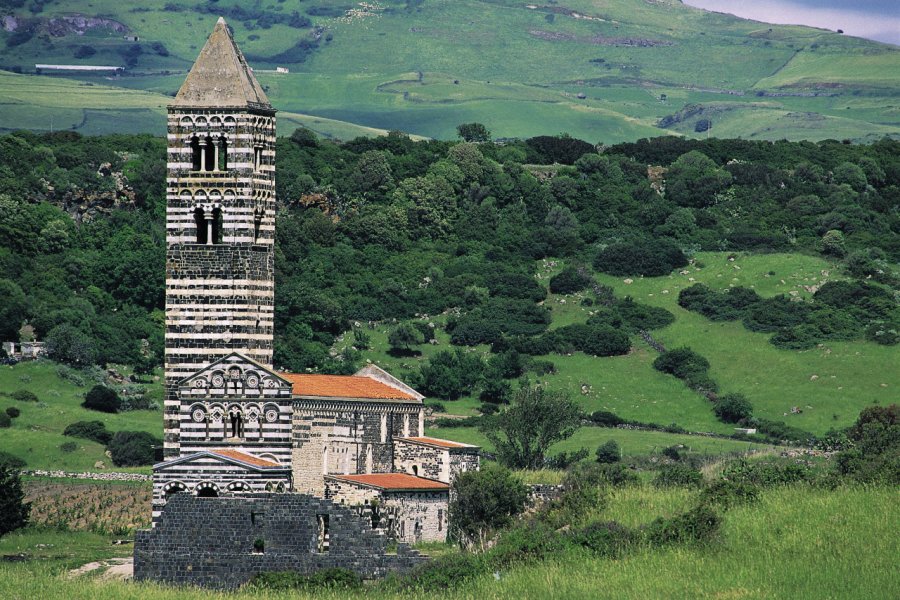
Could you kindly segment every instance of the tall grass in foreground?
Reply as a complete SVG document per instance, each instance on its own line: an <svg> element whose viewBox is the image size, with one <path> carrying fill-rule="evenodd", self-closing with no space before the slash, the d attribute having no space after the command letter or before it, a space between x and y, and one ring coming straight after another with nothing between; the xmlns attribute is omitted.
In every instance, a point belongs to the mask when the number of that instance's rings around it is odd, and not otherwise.
<svg viewBox="0 0 900 600"><path fill-rule="evenodd" d="M709 598L772 599L900 598L900 578L895 557L900 556L900 543L895 526L900 520L900 504L896 490L883 487L847 488L830 491L799 485L766 491L757 503L727 511L719 540L705 547L679 546L641 549L621 560L600 559L580 550L569 550L550 562L525 564L493 576L479 577L440 594L441 599L600 598L648 599ZM242 592L230 594L129 583L107 582L86 578L67 580L52 563L41 562L0 566L0 598L12 600L39 598L43 600L173 600L317 598L399 598L376 589L352 593L323 590L307 593ZM615 491L603 517L637 524L680 511L691 501L691 492L657 491L645 486ZM435 592L404 592L402 598L434 598Z"/></svg>

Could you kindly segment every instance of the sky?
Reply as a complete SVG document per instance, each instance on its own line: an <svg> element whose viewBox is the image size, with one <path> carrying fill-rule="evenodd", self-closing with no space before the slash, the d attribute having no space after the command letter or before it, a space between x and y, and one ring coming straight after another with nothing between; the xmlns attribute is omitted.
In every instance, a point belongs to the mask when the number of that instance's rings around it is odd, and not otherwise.
<svg viewBox="0 0 900 600"><path fill-rule="evenodd" d="M841 29L848 35L863 37L900 46L900 0L682 0L689 6L734 14L740 17L769 23L806 25L834 30Z"/></svg>

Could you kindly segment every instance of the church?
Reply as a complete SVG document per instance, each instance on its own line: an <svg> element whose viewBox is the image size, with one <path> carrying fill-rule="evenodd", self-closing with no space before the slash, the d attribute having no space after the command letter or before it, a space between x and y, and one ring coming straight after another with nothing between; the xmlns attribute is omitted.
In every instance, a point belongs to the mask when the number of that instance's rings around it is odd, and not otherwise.
<svg viewBox="0 0 900 600"><path fill-rule="evenodd" d="M456 473L479 468L479 447L424 436L423 395L377 366L370 364L351 376L283 373L273 369L276 113L235 42L225 21L220 18L168 110L167 163L164 460L153 466L153 529L139 534L135 549L136 577L180 581L169 567L160 566L167 552L177 552L177 530L185 515L209 514L212 506L236 513L234 524L225 519L216 525L220 531L239 526L244 513L250 525L261 519L272 533L280 527L271 515L293 506L301 513L282 517L309 534L303 549L336 550L334 521L341 518L358 539L360 522L371 536L407 543L447 539L449 487ZM214 550L221 541L209 539L207 552L221 563L223 554ZM258 553L258 538L236 555ZM299 543L293 539L281 549L287 554ZM366 572L380 574L383 565ZM304 509L315 503L317 513Z"/></svg>

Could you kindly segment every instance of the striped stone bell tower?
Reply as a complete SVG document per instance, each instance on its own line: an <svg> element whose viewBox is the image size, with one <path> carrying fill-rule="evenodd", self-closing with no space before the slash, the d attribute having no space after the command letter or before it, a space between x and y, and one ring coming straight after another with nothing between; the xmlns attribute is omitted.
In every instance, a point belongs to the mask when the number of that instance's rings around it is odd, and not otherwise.
<svg viewBox="0 0 900 600"><path fill-rule="evenodd" d="M221 17L168 110L166 308L164 454L167 459L180 455L178 382L235 351L271 369L273 346L275 196L275 112Z"/></svg>

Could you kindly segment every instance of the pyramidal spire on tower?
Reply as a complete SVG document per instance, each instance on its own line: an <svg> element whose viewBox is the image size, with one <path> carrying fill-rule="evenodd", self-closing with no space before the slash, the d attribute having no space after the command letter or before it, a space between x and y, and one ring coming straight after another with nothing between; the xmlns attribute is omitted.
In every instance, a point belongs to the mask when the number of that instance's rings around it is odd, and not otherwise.
<svg viewBox="0 0 900 600"><path fill-rule="evenodd" d="M227 107L272 109L271 105L240 50L237 46L224 19L220 17L187 77L178 92L171 106L182 107L199 107L222 108Z"/></svg>

